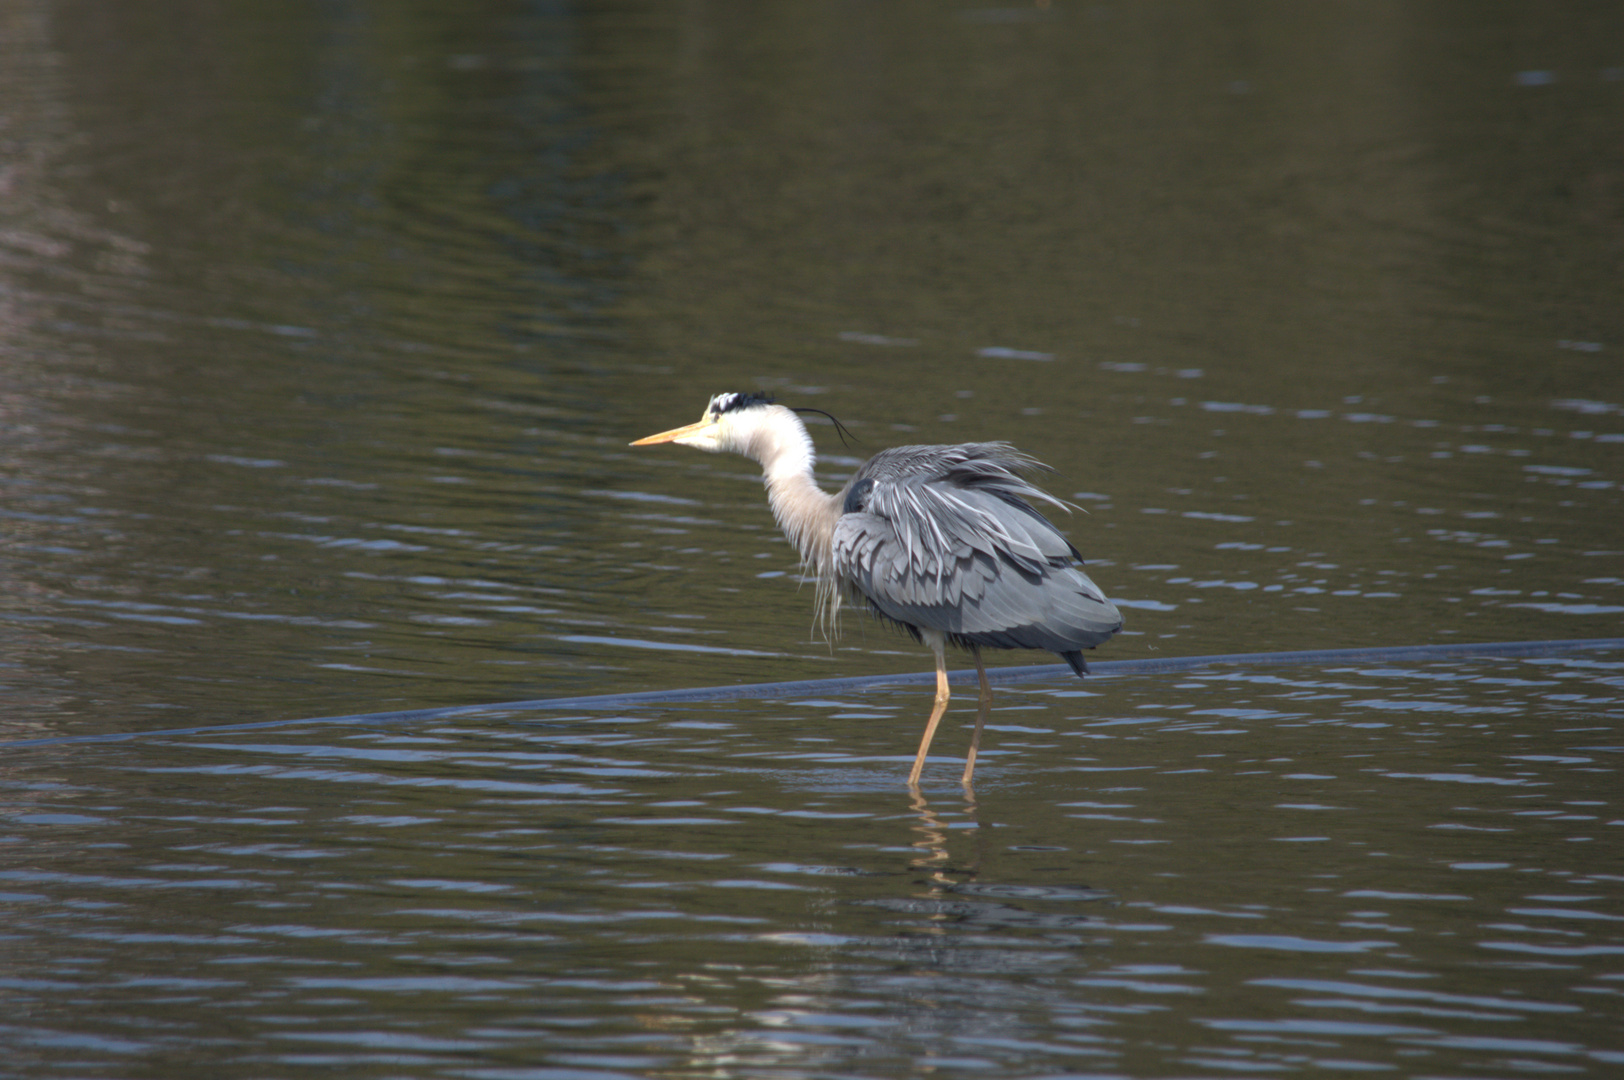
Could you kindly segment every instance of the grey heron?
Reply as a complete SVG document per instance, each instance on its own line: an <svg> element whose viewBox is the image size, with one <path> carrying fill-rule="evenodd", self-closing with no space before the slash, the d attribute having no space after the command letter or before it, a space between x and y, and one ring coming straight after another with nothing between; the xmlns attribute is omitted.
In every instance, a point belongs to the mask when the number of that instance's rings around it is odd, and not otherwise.
<svg viewBox="0 0 1624 1080"><path fill-rule="evenodd" d="M699 422L636 440L631 446L674 443L707 451L739 453L761 464L771 512L816 580L819 617L832 635L843 602L860 600L881 617L903 627L934 652L937 694L907 783L916 787L937 727L950 699L944 650L948 642L969 650L975 662L982 698L961 782L970 784L991 692L981 654L982 647L1047 649L1061 656L1081 678L1088 671L1081 653L1109 639L1123 627L1120 612L1078 565L1082 556L1027 499L1067 506L1026 479L1023 473L1047 467L1005 442L896 447L878 453L861 466L839 493L826 493L814 482L814 444L798 413L758 393L724 393L711 398Z"/></svg>

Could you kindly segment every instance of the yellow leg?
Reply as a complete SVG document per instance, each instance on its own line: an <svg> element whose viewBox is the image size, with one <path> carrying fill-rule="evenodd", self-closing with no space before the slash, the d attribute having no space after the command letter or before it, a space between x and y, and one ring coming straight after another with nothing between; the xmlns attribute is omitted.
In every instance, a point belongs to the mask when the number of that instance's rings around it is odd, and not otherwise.
<svg viewBox="0 0 1624 1080"><path fill-rule="evenodd" d="M966 788L970 787L977 756L980 739L985 721L990 711L991 699L991 692L980 650L976 647L972 653L976 666L980 690L980 699L976 723L973 733L961 782Z"/></svg>
<svg viewBox="0 0 1624 1080"><path fill-rule="evenodd" d="M950 699L945 660L944 643L940 641L930 641L936 660L937 690L934 707L926 726L908 781L909 787L917 787L926 759L929 747L932 741L938 725Z"/></svg>

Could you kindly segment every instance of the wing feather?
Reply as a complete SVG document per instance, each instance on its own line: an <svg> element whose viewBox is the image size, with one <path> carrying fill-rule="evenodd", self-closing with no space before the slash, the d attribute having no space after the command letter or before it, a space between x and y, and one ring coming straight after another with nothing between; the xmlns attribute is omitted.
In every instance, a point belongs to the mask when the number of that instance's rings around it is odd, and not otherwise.
<svg viewBox="0 0 1624 1080"><path fill-rule="evenodd" d="M1069 542L1026 499L1066 506L1021 475L1041 465L1005 443L900 448L878 454L861 468L847 488L846 511L836 523L832 547L834 570L843 583L861 593L881 614L912 627L939 630L969 642L1000 647L1044 648L1064 654L1099 644L1121 629L1121 614L1073 561L1081 558Z"/></svg>

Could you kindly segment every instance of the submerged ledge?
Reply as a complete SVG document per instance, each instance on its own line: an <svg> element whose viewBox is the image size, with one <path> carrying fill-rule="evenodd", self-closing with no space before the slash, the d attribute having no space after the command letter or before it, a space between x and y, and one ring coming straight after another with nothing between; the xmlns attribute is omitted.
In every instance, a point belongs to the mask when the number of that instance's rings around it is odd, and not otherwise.
<svg viewBox="0 0 1624 1080"><path fill-rule="evenodd" d="M242 731L306 724L359 724L406 723L499 711L571 711L587 709L620 709L644 705L828 695L882 687L935 684L935 672L910 673L836 678L515 701L386 712L283 719L242 723L77 736L62 736L0 742L1 749ZM1381 647L1233 654L1095 662L1089 665L1090 676L1106 678L1190 671L1211 666L1247 666L1265 664L1324 664L1520 658L1564 655L1577 652L1624 650L1624 637L1514 642ZM1065 663L988 668L988 680L995 684L1073 677ZM973 669L949 672L951 684L975 684Z"/></svg>

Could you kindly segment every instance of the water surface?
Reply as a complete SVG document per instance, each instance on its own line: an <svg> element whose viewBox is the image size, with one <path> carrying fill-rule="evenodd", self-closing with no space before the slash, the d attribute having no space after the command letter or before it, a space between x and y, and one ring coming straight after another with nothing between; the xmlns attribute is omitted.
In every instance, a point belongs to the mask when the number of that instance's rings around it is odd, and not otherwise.
<svg viewBox="0 0 1624 1080"><path fill-rule="evenodd" d="M608 716L496 714L399 730L324 727L37 749L6 773L6 994L15 1007L0 1031L32 1075L660 1076L1205 1075L1377 1070L1402 1075L1609 1075L1624 1059L1617 1026L1624 916L1617 759L1624 750L1624 656L1405 666L1226 668L1184 676L1100 679L1088 694L1066 685L1001 689L973 795L953 783L971 712L951 712L923 793L902 788L922 705L920 691L665 708Z"/></svg>
<svg viewBox="0 0 1624 1080"><path fill-rule="evenodd" d="M747 461L625 443L694 418L712 392L757 389L838 414L857 441L815 426L826 486L891 444L1009 438L1055 467L1045 483L1080 507L1063 525L1129 623L1099 658L1617 636L1624 611L1624 379L1619 368L1624 25L1615 6L1071 4L230 3L8 0L0 26L0 740L121 733L447 705L920 670L929 654L861 619L833 644L813 634L811 599ZM874 1076L1239 1075L1337 1070L1432 1076L1605 1075L1618 1064L1618 655L1469 663L1243 669L1002 689L974 794L953 783L970 706L954 707L920 800L900 786L926 704L914 689L576 716L501 712L449 721L0 749L3 1045L23 1075Z"/></svg>

